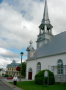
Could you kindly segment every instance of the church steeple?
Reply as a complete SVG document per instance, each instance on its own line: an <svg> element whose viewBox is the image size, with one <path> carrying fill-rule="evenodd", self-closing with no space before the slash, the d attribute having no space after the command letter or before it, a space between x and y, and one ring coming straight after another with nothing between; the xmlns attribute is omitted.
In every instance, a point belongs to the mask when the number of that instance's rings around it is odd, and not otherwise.
<svg viewBox="0 0 66 90"><path fill-rule="evenodd" d="M43 17L42 21L44 24L46 21L49 21L48 11L47 0L45 0L45 4ZM45 22L44 22L44 21L45 21Z"/></svg>
<svg viewBox="0 0 66 90"><path fill-rule="evenodd" d="M52 34L51 31L52 27L53 27L50 23L49 16L48 15L48 11L47 0L45 0L44 12L42 21L39 27L41 31L42 29L44 33L45 31L47 33L48 31L51 35Z"/></svg>
<svg viewBox="0 0 66 90"><path fill-rule="evenodd" d="M40 45L36 45L39 47L43 45L44 44L45 44L51 39L52 35L52 29L53 27L50 23L48 12L47 0L45 0L44 10L43 17L42 21L39 27L40 31L39 36L38 34L37 44L39 43Z"/></svg>

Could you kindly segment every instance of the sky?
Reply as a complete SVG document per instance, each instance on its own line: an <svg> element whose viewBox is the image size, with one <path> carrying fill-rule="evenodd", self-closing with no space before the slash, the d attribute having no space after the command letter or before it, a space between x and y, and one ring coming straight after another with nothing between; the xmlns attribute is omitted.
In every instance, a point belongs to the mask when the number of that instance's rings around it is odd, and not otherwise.
<svg viewBox="0 0 66 90"><path fill-rule="evenodd" d="M0 68L4 68L10 63L14 60L16 60L17 63L20 63L20 53L21 51L24 52L23 59L23 61L25 61L27 57L27 54L26 49L29 45L29 41L32 40L33 42L33 46L36 47L36 44L37 36L39 32L39 26L42 20L44 8L44 0L0 0ZM48 4L49 20L50 18L51 23L53 26L53 30L52 30L54 35L58 34L62 32L66 31L66 0L47 0Z"/></svg>

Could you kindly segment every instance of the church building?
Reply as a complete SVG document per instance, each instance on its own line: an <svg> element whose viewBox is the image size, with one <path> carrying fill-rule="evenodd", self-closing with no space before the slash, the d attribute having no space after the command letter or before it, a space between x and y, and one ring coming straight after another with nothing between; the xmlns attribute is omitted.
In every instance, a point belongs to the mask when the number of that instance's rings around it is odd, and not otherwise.
<svg viewBox="0 0 66 90"><path fill-rule="evenodd" d="M48 15L48 11L47 0L45 0L44 12L42 21L39 27L39 35L37 37L37 42L36 40L37 45L37 49L35 50L32 45L32 42L30 42L30 44L27 48L28 57L26 61L27 63L26 75L26 79L34 80L35 76L39 71L48 69L49 70L53 72L54 73L55 81L58 82L66 82L66 31L61 33L57 35L53 35L52 33L52 29L53 27L51 23Z"/></svg>

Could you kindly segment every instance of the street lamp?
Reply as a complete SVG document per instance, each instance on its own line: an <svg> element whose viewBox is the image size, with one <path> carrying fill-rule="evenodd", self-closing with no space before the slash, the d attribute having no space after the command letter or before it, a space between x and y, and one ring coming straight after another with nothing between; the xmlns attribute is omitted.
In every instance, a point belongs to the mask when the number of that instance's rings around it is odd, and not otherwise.
<svg viewBox="0 0 66 90"><path fill-rule="evenodd" d="M23 52L19 53L21 54L21 76L22 74L22 57L24 53Z"/></svg>

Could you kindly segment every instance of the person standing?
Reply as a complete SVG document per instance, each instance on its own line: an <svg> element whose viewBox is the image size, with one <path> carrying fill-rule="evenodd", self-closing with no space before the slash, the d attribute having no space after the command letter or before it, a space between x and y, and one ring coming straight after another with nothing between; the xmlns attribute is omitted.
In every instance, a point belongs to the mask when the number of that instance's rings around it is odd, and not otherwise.
<svg viewBox="0 0 66 90"><path fill-rule="evenodd" d="M17 84L18 79L16 75L15 77L14 75L13 80L14 85L18 85Z"/></svg>

